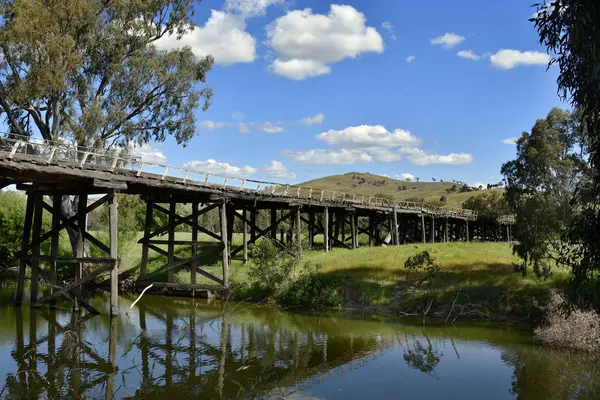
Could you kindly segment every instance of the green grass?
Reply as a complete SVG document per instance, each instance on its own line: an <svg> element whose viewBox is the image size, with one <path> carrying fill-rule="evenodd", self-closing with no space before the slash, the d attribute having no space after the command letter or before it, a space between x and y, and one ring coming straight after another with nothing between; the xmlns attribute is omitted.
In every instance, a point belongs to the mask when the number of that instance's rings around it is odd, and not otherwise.
<svg viewBox="0 0 600 400"><path fill-rule="evenodd" d="M438 201L442 196L446 196L448 205L458 207L468 199L485 192L480 191L461 193L455 192L447 193L445 189L450 189L454 184L459 190L461 185L450 182L430 182L431 177L423 177L424 181L418 182L408 182L367 173L350 172L342 175L334 175L321 178L302 183L301 186L310 187L323 190L330 190L351 193L368 196L373 196L379 193L393 196L397 200L401 201L413 198L418 198L427 201ZM352 177L365 179L365 183L359 184L359 180ZM407 190L398 190L398 186L406 186ZM383 180L387 181L383 184L375 183ZM495 191L502 191L505 189L491 189Z"/></svg>
<svg viewBox="0 0 600 400"><path fill-rule="evenodd" d="M556 269L552 277L544 282L531 274L525 277L515 271L512 264L518 260L512 253L511 246L506 243L441 243L382 247L362 247L356 250L334 249L328 253L321 251L305 251L303 261L312 261L322 265L324 274L344 280L344 295L348 306L365 305L380 309L399 307L399 302L415 306L426 297L435 296L443 307L451 303L458 291L467 296L462 301L485 302L494 311L527 315L542 302L550 288L563 287L568 277L568 271ZM429 251L440 267L440 271L433 283L424 291L411 292L410 296L399 297L406 280L405 259L423 250ZM198 264L216 276L221 276L221 254L217 248L207 247L202 250L204 254ZM134 244L122 255L121 270L138 267L141 256L141 245ZM239 260L233 260L230 267L231 282L248 283L248 271L251 267L251 261L245 265ZM166 257L150 252L148 272L152 272L166 263ZM189 266L175 272L175 282L190 283ZM192 254L188 247L176 246L177 257L188 257ZM190 233L176 233L176 239L190 239ZM233 235L234 247L241 245L241 235ZM207 279L198 275L198 283L213 284ZM155 279L167 281L166 273ZM205 236L200 234L200 240L210 240ZM415 279L416 275L412 275L410 279Z"/></svg>

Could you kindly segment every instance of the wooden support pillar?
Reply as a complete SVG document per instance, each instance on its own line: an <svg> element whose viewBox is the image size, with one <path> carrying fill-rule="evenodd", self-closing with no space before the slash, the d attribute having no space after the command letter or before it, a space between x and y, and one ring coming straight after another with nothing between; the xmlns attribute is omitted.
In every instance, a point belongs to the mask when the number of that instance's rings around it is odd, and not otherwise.
<svg viewBox="0 0 600 400"><path fill-rule="evenodd" d="M333 238L340 240L339 239L341 222L342 220L341 215L342 213L338 211L338 212L332 212L331 214L332 218L332 222L334 221L333 225L332 226L334 230L333 234ZM335 221L334 219L335 216Z"/></svg>
<svg viewBox="0 0 600 400"><path fill-rule="evenodd" d="M195 257L198 253L197 243L198 239L199 211L199 204L197 200L192 203L192 220L193 224L191 228L192 228L192 241L194 242L192 245L192 258L190 274L191 281L192 285L197 283L197 260ZM191 292L195 297L195 289Z"/></svg>
<svg viewBox="0 0 600 400"><path fill-rule="evenodd" d="M144 228L144 239L142 243L142 256L140 266L140 278L146 275L149 253L149 248L148 237L151 232L153 212L153 203L150 201L146 201L146 212Z"/></svg>
<svg viewBox="0 0 600 400"><path fill-rule="evenodd" d="M30 302L32 305L37 303L38 285L38 270L40 266L39 255L40 257L40 245L39 238L41 237L42 217L43 210L42 205L43 199L43 195L35 192L33 223L33 236L32 256L34 257L31 262L31 274L30 297Z"/></svg>
<svg viewBox="0 0 600 400"><path fill-rule="evenodd" d="M329 249L333 249L333 245L334 221L334 216L335 212L331 211L330 213L329 211L328 230L328 243Z"/></svg>
<svg viewBox="0 0 600 400"><path fill-rule="evenodd" d="M227 237L228 237L227 230L227 202L224 200L221 207L221 237L223 248L222 263L223 283L224 287L229 288L229 251ZM273 219L276 215L276 209L271 210L272 227L275 226ZM273 235L274 230L272 230ZM274 234L276 235L276 231Z"/></svg>
<svg viewBox="0 0 600 400"><path fill-rule="evenodd" d="M27 200L23 236L22 234L21 252L22 252L29 247L30 241L32 222L34 210L34 204L35 196L32 192L26 193ZM20 263L18 277L17 288L15 296L15 302L17 306L21 306L22 302L27 263L27 260L21 260Z"/></svg>
<svg viewBox="0 0 600 400"><path fill-rule="evenodd" d="M85 237L87 213L86 215L88 195L86 194L79 194L78 201L78 229L76 253L76 257L85 257L86 242ZM81 279L83 275L84 263L79 263L75 265L75 279L76 281ZM82 292L82 286L80 285L75 288L75 294L76 300L75 309L78 310L78 299L81 298Z"/></svg>
<svg viewBox="0 0 600 400"><path fill-rule="evenodd" d="M110 273L110 283L111 287L110 298L110 316L117 316L119 312L118 311L118 238L117 234L118 230L117 207L117 197L115 191L109 195L111 196L108 201L109 227L110 249L110 258L114 261Z"/></svg>
<svg viewBox="0 0 600 400"><path fill-rule="evenodd" d="M444 243L447 243L448 241L448 217L445 217L444 222L444 233L443 231L444 237Z"/></svg>
<svg viewBox="0 0 600 400"><path fill-rule="evenodd" d="M324 207L324 212L323 225L325 251L329 253L329 244L330 246L329 239L329 212L328 207Z"/></svg>
<svg viewBox="0 0 600 400"><path fill-rule="evenodd" d="M422 239L422 243L426 243L426 231L425 222L425 218L423 214L421 214L421 223Z"/></svg>
<svg viewBox="0 0 600 400"><path fill-rule="evenodd" d="M51 227L52 231L51 240L51 247L50 254L53 260L49 264L50 292L51 294L54 293L55 288L51 285L56 285L56 263L55 259L58 257L59 241L59 232L58 228L60 224L61 210L61 196L55 194L52 198L53 207L52 208L52 223ZM51 305L55 305L55 301L52 301Z"/></svg>
<svg viewBox="0 0 600 400"><path fill-rule="evenodd" d="M470 237L469 226L469 222L468 218L465 222L466 234L466 242L470 242Z"/></svg>
<svg viewBox="0 0 600 400"><path fill-rule="evenodd" d="M271 237L274 241L277 237L277 209L275 208L271 208L270 213L270 221L271 227L270 225L271 231Z"/></svg>
<svg viewBox="0 0 600 400"><path fill-rule="evenodd" d="M346 239L345 232L345 225L346 213L344 212L340 212L340 220L341 238L341 242L344 243L345 243L345 237Z"/></svg>
<svg viewBox="0 0 600 400"><path fill-rule="evenodd" d="M392 229L393 243L395 245L400 245L400 240L398 222L398 216L396 208L394 206L393 215L393 231Z"/></svg>
<svg viewBox="0 0 600 400"><path fill-rule="evenodd" d="M302 251L302 246L301 225L301 211L302 210L298 209L295 215L295 219L296 241L300 255Z"/></svg>
<svg viewBox="0 0 600 400"><path fill-rule="evenodd" d="M174 262L175 258L174 251L175 229L176 202L172 200L169 207L168 224L168 265L171 266ZM173 284L174 280L174 271L172 267L168 271L168 282Z"/></svg>
<svg viewBox="0 0 600 400"><path fill-rule="evenodd" d="M355 249L358 247L358 239L357 235L358 221L358 217L355 212L352 212L350 218L351 216L351 228L352 248Z"/></svg>
<svg viewBox="0 0 600 400"><path fill-rule="evenodd" d="M374 244L374 219L372 215L369 215L368 220L368 227L369 245L371 248Z"/></svg>
<svg viewBox="0 0 600 400"><path fill-rule="evenodd" d="M228 249L232 249L232 243L234 226L235 216L235 208L233 204L229 203L227 207L227 237ZM231 262L231 255L229 259Z"/></svg>
<svg viewBox="0 0 600 400"><path fill-rule="evenodd" d="M256 239L256 231L257 227L256 226L256 222L257 210L254 208L252 208L250 217L251 219L251 226L250 239L252 243L255 243Z"/></svg>
<svg viewBox="0 0 600 400"><path fill-rule="evenodd" d="M314 235L315 219L315 215L314 211L309 211L309 222L308 233L309 247L312 248L314 247Z"/></svg>
<svg viewBox="0 0 600 400"><path fill-rule="evenodd" d="M431 243L435 243L435 216L432 215L431 220Z"/></svg>
<svg viewBox="0 0 600 400"><path fill-rule="evenodd" d="M243 241L243 263L245 264L248 260L248 251L247 234L247 230L248 226L247 221L247 214L246 207L244 207L243 212L243 233L242 237Z"/></svg>

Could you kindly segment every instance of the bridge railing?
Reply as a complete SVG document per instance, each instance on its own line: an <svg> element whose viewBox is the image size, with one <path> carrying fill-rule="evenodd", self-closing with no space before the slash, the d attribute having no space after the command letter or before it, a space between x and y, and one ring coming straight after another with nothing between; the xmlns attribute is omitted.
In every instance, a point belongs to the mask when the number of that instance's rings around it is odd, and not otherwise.
<svg viewBox="0 0 600 400"><path fill-rule="evenodd" d="M187 185L206 186L226 191L237 191L264 196L304 199L324 203L335 203L393 210L406 210L419 212L438 217L454 217L475 220L480 215L476 211L457 208L432 206L427 204L407 201L397 201L379 197L339 191L323 189L230 176L187 168L177 167L147 162L141 158L112 151L100 152L87 148L82 148L68 143L37 140L33 141L20 137L0 138L0 153L10 159L15 159L52 164L66 165L77 168L108 171L114 173L131 174L140 177ZM507 217L504 223L510 223Z"/></svg>

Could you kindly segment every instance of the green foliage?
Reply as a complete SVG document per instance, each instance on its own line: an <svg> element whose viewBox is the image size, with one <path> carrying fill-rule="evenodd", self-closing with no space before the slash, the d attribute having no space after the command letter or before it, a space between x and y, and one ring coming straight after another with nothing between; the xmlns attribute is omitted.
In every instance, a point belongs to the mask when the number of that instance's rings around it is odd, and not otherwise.
<svg viewBox="0 0 600 400"><path fill-rule="evenodd" d="M435 259L430 255L429 251L425 250L408 257L405 261L404 267L407 271L406 276L406 284L409 285L409 277L411 273L415 273L424 272L424 275L419 278L414 282L410 283L411 286L419 287L428 282L432 282L440 270L440 266L436 264Z"/></svg>
<svg viewBox="0 0 600 400"><path fill-rule="evenodd" d="M419 340L415 341L412 347L404 350L403 358L408 365L418 370L427 374L430 374L435 371L436 366L439 364L442 354L433 349L431 342L427 338L428 346L423 346Z"/></svg>
<svg viewBox="0 0 600 400"><path fill-rule="evenodd" d="M13 192L0 192L0 265L12 260L20 249L21 239L23 232L23 226L25 219L25 197L21 194Z"/></svg>
<svg viewBox="0 0 600 400"><path fill-rule="evenodd" d="M550 272L550 268L556 262L572 267L575 275L586 273L577 267L577 241L571 239L582 227L576 222L580 208L575 205L576 200L580 193L577 188L589 180L589 169L586 164L586 148L583 138L585 134L578 113L568 113L554 107L545 119L537 121L530 133L524 132L517 142L517 158L503 165L502 170L506 183L506 198L510 207L516 215L514 252L523 260L517 267L524 275L530 266L539 277L546 277Z"/></svg>
<svg viewBox="0 0 600 400"><path fill-rule="evenodd" d="M268 296L279 296L293 277L293 273L299 261L299 256L288 249L281 249L276 242L268 238L261 240L250 249L250 256L253 262L248 273L251 284L262 291Z"/></svg>
<svg viewBox="0 0 600 400"><path fill-rule="evenodd" d="M496 218L501 215L506 215L512 213L504 194L504 192L491 190L484 192L478 196L474 196L468 199L463 203L462 208L477 211L492 218Z"/></svg>
<svg viewBox="0 0 600 400"><path fill-rule="evenodd" d="M343 300L338 291L342 281L341 277L328 276L321 273L322 265L311 262L306 262L300 276L295 280L291 284L283 294L281 298L281 303L289 307L296 308L321 309L329 307L341 307L343 304Z"/></svg>
<svg viewBox="0 0 600 400"><path fill-rule="evenodd" d="M178 143L187 143L195 132L194 111L202 99L204 108L208 107L212 90L201 85L214 62L211 56L197 58L189 47L164 51L152 45L160 38L170 34L182 35L191 28L195 0L113 1L79 0L47 1L40 2L0 0L2 23L0 27L0 46L2 58L0 105L12 132L28 135L36 131L45 139L72 138L77 144L102 148L134 142L164 141L167 135L172 135Z"/></svg>

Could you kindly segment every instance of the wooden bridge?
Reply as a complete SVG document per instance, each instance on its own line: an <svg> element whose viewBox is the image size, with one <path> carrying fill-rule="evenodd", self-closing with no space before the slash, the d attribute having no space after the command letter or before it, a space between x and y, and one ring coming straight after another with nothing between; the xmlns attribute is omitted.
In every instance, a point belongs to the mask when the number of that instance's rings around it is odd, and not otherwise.
<svg viewBox="0 0 600 400"><path fill-rule="evenodd" d="M11 137L0 140L0 187L13 184L28 194L16 302L22 302L24 281L27 267L31 268L31 304L51 303L61 296L72 298L75 303L94 311L81 297L81 287L98 279L103 274L110 273L111 315L118 313L117 192L141 196L147 205L144 234L141 240L142 256L138 285L143 286L152 282L157 287L192 289L229 289L229 262L234 257L248 258L248 246L265 236L282 243L287 240L300 246L306 232L309 247L316 248L322 236L322 248L327 251L334 247L353 249L359 247L359 235L367 236L369 246L456 241L511 241L513 217L494 218L469 210L431 206L421 203L397 201L351 193L225 176L193 170L148 163L138 158L112 153L98 153L63 143L30 141L25 138ZM105 244L86 229L86 215L107 203L109 218L109 244ZM203 250L208 246L217 246L222 254L222 271L218 276L199 265ZM58 253L59 232L67 228L77 233L77 248L74 257L60 257ZM74 281L59 286L56 276L56 263L75 263ZM62 196L78 196L78 209L74 216L65 216L60 207ZM167 263L151 273L147 273L150 249L167 257ZM212 229L200 223L202 215L217 210L219 214L219 229ZM190 266L191 284L183 285L174 283L174 271ZM175 228L181 224L191 227L191 240L175 240ZM51 286L52 294L38 299L38 281L41 276ZM233 247L234 220L242 223L242 245ZM167 214L167 225L152 228L153 213ZM52 226L48 232L42 232L42 217L45 210L52 216ZM191 250L191 257L178 258L174 246L188 246ZM191 204L191 215L178 215L177 204ZM94 245L103 256L89 257L85 250L89 244ZM268 227L257 223L258 213L269 213ZM215 283L209 286L196 284L198 273ZM50 254L42 254L41 244L50 240ZM153 282L158 275L167 273L167 282ZM209 237L211 241L199 240L199 233ZM286 238L280 232L284 225L287 231ZM47 269L41 267L41 263L47 263Z"/></svg>

